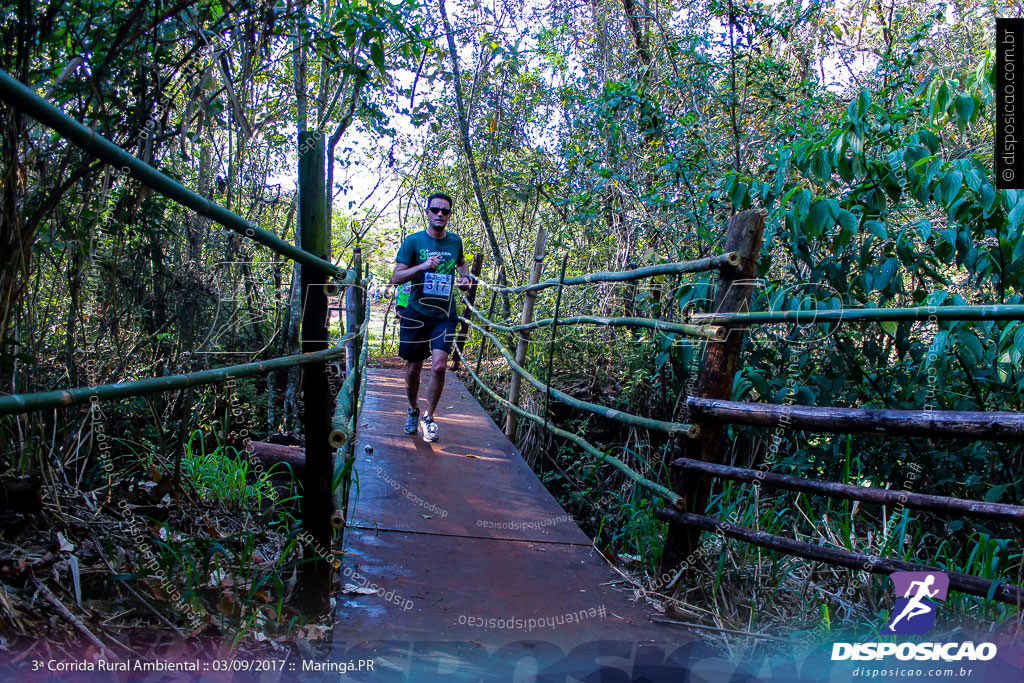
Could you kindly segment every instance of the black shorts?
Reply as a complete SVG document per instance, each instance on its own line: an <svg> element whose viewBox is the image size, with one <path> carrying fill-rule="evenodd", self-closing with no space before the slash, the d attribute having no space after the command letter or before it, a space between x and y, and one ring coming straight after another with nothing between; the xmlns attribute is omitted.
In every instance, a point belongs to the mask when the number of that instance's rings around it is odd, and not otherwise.
<svg viewBox="0 0 1024 683"><path fill-rule="evenodd" d="M456 321L449 318L435 318L421 315L409 307L402 307L400 317L400 333L399 356L409 362L418 362L427 359L431 354L431 350L444 350L447 354L451 352L456 333Z"/></svg>

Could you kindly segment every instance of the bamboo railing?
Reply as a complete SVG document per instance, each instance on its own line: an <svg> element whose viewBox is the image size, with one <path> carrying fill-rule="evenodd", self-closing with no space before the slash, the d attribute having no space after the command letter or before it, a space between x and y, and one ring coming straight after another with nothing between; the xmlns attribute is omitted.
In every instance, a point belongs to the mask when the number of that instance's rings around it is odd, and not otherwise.
<svg viewBox="0 0 1024 683"><path fill-rule="evenodd" d="M510 411L575 444L672 506L656 510L657 517L671 523L664 556L670 556L672 530L686 528L713 532L773 550L829 564L883 574L899 571L940 571L933 568L897 559L878 558L838 548L824 547L738 526L699 513L706 503L706 480L715 477L837 498L923 510L933 513L983 518L1016 525L1024 535L1024 507L812 480L774 473L729 467L715 462L718 436L709 443L701 430L727 424L776 427L782 419L790 428L829 432L1024 442L1024 414L1012 412L908 411L866 408L814 407L733 402L714 395L731 388L742 337L728 334L752 324L850 323L1024 320L1024 305L924 306L915 308L766 311L745 312L751 288L737 295L736 281L743 261L752 262L761 242L755 225L738 215L731 224L727 245L738 245L721 256L676 264L665 264L615 273L598 273L540 281L530 285L499 287L477 280L496 294L525 293L531 296L544 289L597 282L623 282L658 275L722 270L727 299L716 302L717 313L690 314L683 323L643 318L576 315L554 318L533 321L527 315L519 325L492 321L495 297L486 316L470 302L460 320L464 328L480 335L480 350L493 345L511 372L547 396L579 410L635 427L700 438L685 443L702 455L702 459L676 457L667 463L674 474L671 487L654 482L579 436L553 426L546 418L519 407L517 391L504 399L479 376L482 358L478 356L475 372L467 361L465 371L486 395ZM523 367L493 331L527 334L532 330L558 325L620 326L702 338L708 341L700 389L685 400L694 424L663 421L624 412L576 398L551 386L537 377ZM1020 606L1024 598L1024 587L978 577L948 572L951 587L966 593ZM684 471L698 476L686 479Z"/></svg>
<svg viewBox="0 0 1024 683"><path fill-rule="evenodd" d="M327 296L336 294L341 286L355 287L359 301L364 282L358 246L354 255L354 268L345 270L330 262L330 225L324 173L325 156L322 132L299 131L298 168L299 227L306 250L291 244L191 190L69 116L0 69L0 100L63 135L67 140L163 196L306 267L301 270L301 296L303 303L301 330L303 353L172 376L148 378L114 384L13 395L0 397L0 415L140 396L259 374L295 366L303 366L303 423L306 438L302 504L304 551L309 561L303 563L298 589L299 600L307 610L318 614L328 608L332 577L330 563L316 549L331 546L331 529L335 514L332 484L337 467L330 445L336 441L331 416L347 426L345 439L353 438L365 385L359 363L365 364L366 353L357 353L356 367L350 369L352 384L360 388L357 396L355 391L342 392L342 406L331 412L327 363L345 354L345 341L365 349L367 328L365 317L334 346L327 348Z"/></svg>
<svg viewBox="0 0 1024 683"><path fill-rule="evenodd" d="M0 69L0 99L58 132L77 146L134 178L147 187L168 198L225 227L241 234L296 262L321 269L335 276L342 276L341 284L354 284L354 274L344 272L336 266L284 240L190 190L150 165L145 163L89 128L71 118L4 71Z"/></svg>
<svg viewBox="0 0 1024 683"><path fill-rule="evenodd" d="M662 275L672 275L710 271L726 266L737 264L739 256L734 252L731 252L708 258L676 263L658 264L632 270L613 272L599 272L566 278L564 282L556 279L542 281L535 284L510 287L500 287L477 278L481 285L495 292L505 294L537 291L553 287L566 286L603 282L622 282Z"/></svg>
<svg viewBox="0 0 1024 683"><path fill-rule="evenodd" d="M0 415L25 413L38 410L82 404L94 401L110 401L181 389L188 387L222 382L236 378L253 376L291 367L334 360L344 354L344 345L338 345L323 351L295 354L271 359L176 375L161 376L113 384L22 394L9 395L0 397ZM341 343L361 333L354 333L340 338Z"/></svg>

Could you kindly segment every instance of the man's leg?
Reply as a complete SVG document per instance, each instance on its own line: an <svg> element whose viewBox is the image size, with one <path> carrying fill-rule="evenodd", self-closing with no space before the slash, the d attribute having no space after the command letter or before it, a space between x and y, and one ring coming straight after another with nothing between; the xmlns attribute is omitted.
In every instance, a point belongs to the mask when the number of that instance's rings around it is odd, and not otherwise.
<svg viewBox="0 0 1024 683"><path fill-rule="evenodd" d="M430 381L427 398L428 402L428 408L425 415L433 418L444 387L449 352L439 349L432 349Z"/></svg>
<svg viewBox="0 0 1024 683"><path fill-rule="evenodd" d="M412 410L418 410L418 395L423 361L407 361L405 382L409 405Z"/></svg>
<svg viewBox="0 0 1024 683"><path fill-rule="evenodd" d="M429 355L428 339L423 337L424 330L422 322L410 316L407 312L400 317L400 333L399 356L406 361L406 370L405 383L409 408L404 430L408 434L416 434L420 414L418 408L418 396L420 384L420 378L423 362Z"/></svg>
<svg viewBox="0 0 1024 683"><path fill-rule="evenodd" d="M448 356L451 351L455 328L453 321L446 319L435 322L431 336L431 362L430 383L427 396L428 406L421 423L423 430L423 437L425 441L434 442L438 440L438 426L434 420L434 416L444 387Z"/></svg>

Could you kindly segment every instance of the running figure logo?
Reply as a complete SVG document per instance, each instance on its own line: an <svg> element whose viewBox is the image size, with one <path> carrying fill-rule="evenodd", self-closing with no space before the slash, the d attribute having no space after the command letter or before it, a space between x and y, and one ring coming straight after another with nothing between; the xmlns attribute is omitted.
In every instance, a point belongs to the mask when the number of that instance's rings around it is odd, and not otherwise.
<svg viewBox="0 0 1024 683"><path fill-rule="evenodd" d="M882 631L883 634L922 634L928 631L934 624L937 605L936 601L946 600L949 583L949 577L941 572L895 572L890 575L897 595L891 615L892 619Z"/></svg>

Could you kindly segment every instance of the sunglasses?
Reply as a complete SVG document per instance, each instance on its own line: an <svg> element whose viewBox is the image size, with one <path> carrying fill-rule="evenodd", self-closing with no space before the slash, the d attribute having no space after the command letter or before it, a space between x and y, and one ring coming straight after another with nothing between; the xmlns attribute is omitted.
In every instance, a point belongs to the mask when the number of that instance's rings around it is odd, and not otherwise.
<svg viewBox="0 0 1024 683"><path fill-rule="evenodd" d="M439 214L443 216L447 216L451 213L451 209L444 208L438 207L428 207L427 211L437 215Z"/></svg>

